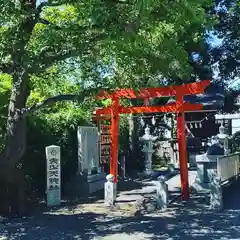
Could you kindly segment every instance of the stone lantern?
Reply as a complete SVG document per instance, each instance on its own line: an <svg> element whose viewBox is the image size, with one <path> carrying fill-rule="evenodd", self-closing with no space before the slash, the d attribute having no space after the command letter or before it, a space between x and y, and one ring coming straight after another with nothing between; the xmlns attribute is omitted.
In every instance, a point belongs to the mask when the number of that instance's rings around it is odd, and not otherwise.
<svg viewBox="0 0 240 240"><path fill-rule="evenodd" d="M219 128L219 134L217 136L219 140L219 142L224 148L224 154L227 155L230 153L229 144L229 135L225 133L225 129L226 130L224 126L221 123L221 126Z"/></svg>
<svg viewBox="0 0 240 240"><path fill-rule="evenodd" d="M145 153L145 174L147 175L151 175L152 173L152 155L154 151L153 148L153 140L154 142L157 138L156 136L152 136L150 133L150 128L147 126L145 129L145 134L141 137L138 139L144 143L144 145L142 151L143 152Z"/></svg>

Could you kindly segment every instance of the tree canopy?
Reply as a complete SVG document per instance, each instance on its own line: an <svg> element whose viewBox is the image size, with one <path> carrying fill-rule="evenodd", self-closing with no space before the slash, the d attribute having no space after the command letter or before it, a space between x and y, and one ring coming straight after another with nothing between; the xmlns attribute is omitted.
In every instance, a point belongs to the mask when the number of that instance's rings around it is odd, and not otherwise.
<svg viewBox="0 0 240 240"><path fill-rule="evenodd" d="M239 51L240 43L239 39L240 35L239 27L240 25L240 19L239 15L240 11L240 5L239 1L235 0L214 0L215 5L214 9L210 12L218 17L218 24L215 25L215 29L214 33L217 37L221 39L221 44L213 49L211 53L214 61L218 63L219 69L219 74L222 80L232 80L239 75L240 67L240 63L239 59L240 53Z"/></svg>
<svg viewBox="0 0 240 240"><path fill-rule="evenodd" d="M21 60L28 69L29 73L37 75L60 61L75 57L79 59L82 74L89 74L89 69L100 70L100 76L107 62L115 68L119 68L123 65L125 70L131 74L134 81L134 75L156 75L160 74L164 77L178 76L182 78L188 77L191 70L189 63L189 54L199 52L204 42L205 29L211 27L211 21L206 14L203 7L210 5L210 1L158 1L141 0L135 1L117 1L111 0L99 1L95 0L85 1L45 1L36 6L34 1L17 1L2 1L1 8L2 13L1 42L1 71L12 73L14 59L21 55ZM185 47L191 43L191 53Z"/></svg>
<svg viewBox="0 0 240 240"><path fill-rule="evenodd" d="M201 55L205 46L206 31L212 29L215 18L205 12L205 8L211 7L211 1L207 0L175 1L125 0L93 0L85 1L57 0L40 1L28 0L5 0L1 1L0 52L1 56L0 71L4 74L8 74L11 81L9 92L9 103L6 129L8 138L12 134L14 119L16 123L20 118L45 105L64 100L82 100L90 94L95 93L101 88L138 87L148 85L164 84L164 80L168 82L185 82L197 75L195 70L198 63L194 63L194 54Z"/></svg>
<svg viewBox="0 0 240 240"><path fill-rule="evenodd" d="M3 134L1 146L0 164L5 164L0 169L8 169L4 172L0 171L0 175L7 184L16 184L18 192L23 189L24 182L16 172L15 165L20 160L28 146L26 143L27 129L37 123L42 127L54 128L54 134L69 125L65 123L77 124L77 118L88 119L95 104L93 99L96 93L102 88L112 89L126 87L134 88L187 82L212 77L212 73L209 67L210 58L209 47L206 40L215 23L215 15L208 12L213 6L212 0L186 0L182 1L156 0L88 0L84 1L68 0L0 0L0 96L1 100L0 107L1 114L0 123ZM39 110L38 120L31 114ZM68 103L68 99L75 102ZM51 106L42 110L42 107ZM51 105L57 102L55 106Z"/></svg>

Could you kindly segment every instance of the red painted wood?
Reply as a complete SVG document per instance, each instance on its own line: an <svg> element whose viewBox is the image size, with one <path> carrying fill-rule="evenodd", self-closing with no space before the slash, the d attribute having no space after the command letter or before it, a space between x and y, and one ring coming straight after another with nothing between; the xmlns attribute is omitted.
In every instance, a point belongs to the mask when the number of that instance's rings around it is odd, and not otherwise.
<svg viewBox="0 0 240 240"><path fill-rule="evenodd" d="M100 92L100 94L96 97L99 99L113 98L116 97L121 98L121 97L130 99L137 98L151 98L164 97L175 96L176 94L185 95L194 95L202 93L206 87L210 84L210 80L204 80L204 81L186 84L176 86L172 86L157 88L144 88L139 91L135 91L132 89L124 89L116 90L113 94L109 94L105 91Z"/></svg>
<svg viewBox="0 0 240 240"><path fill-rule="evenodd" d="M188 175L187 156L186 140L185 125L185 121L184 112L183 110L177 113L177 134L179 149L179 154L180 172L181 188L182 196L182 200L187 201L189 198L189 188ZM182 104L184 100L182 95L178 95L177 97L176 95L177 102L180 104Z"/></svg>
<svg viewBox="0 0 240 240"><path fill-rule="evenodd" d="M115 183L117 182L118 168L118 144L119 126L119 107L120 105L119 100L120 99L116 98L112 100L114 101L113 102L111 110L111 150L110 169L110 175L111 173L114 177L114 181Z"/></svg>
<svg viewBox="0 0 240 240"><path fill-rule="evenodd" d="M144 105L147 106L149 105L149 98L144 98Z"/></svg>
<svg viewBox="0 0 240 240"><path fill-rule="evenodd" d="M95 115L97 116L93 116L92 119L95 121L108 120L106 121L111 120L111 116L105 116Z"/></svg>
<svg viewBox="0 0 240 240"><path fill-rule="evenodd" d="M205 81L194 83L177 86L172 86L160 88L146 88L141 90L137 92L131 89L126 89L118 90L111 94L109 94L105 91L102 91L96 98L101 99L111 98L113 102L112 106L107 108L95 110L100 119L103 117L98 115L111 115L111 152L110 169L110 173L114 175L114 179L115 183L117 182L118 164L118 136L119 114L124 113L141 113L164 112L177 112L177 126L178 130L177 132L179 148L180 173L182 194L182 200L189 200L189 189L188 176L187 157L185 129L184 111L197 111L202 110L202 104L196 104L184 103L183 95L193 95L202 93L206 87L210 84L210 81L206 80ZM177 103L170 104L163 106L153 106L131 107L121 107L119 101L120 97L129 98L141 98L148 99L154 97L162 97L165 96L176 96Z"/></svg>
<svg viewBox="0 0 240 240"><path fill-rule="evenodd" d="M182 103L184 104L179 105L175 103L171 104L170 104L163 106L151 106L131 107L119 107L119 113L122 114L130 113L135 114L141 113L168 112L187 111L195 111L202 110L202 105L200 104ZM109 108L97 109L96 112L96 114L107 114L111 113L111 107Z"/></svg>

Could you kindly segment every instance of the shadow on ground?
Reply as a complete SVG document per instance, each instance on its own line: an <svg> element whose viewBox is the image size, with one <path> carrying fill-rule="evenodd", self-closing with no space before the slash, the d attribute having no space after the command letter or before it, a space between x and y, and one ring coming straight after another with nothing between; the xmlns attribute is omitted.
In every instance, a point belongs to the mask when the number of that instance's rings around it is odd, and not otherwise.
<svg viewBox="0 0 240 240"><path fill-rule="evenodd" d="M122 216L124 215L109 216L92 212L82 213L75 213L71 209L67 209L65 213L51 212L46 212L30 218L19 219L1 224L0 233L0 238L5 236L8 239L57 239L81 239L85 240L96 239L115 239L113 240L132 239L151 239L155 240L162 239L229 239L240 239L240 211L226 210L219 212L210 211L207 206L205 196L201 196L193 195L191 199L188 203L183 203L179 202L170 205L168 211L163 213L157 213L144 216Z"/></svg>
<svg viewBox="0 0 240 240"><path fill-rule="evenodd" d="M141 181L137 178L127 178L125 179L121 179L118 184L118 191L129 191L137 189L141 189L143 185Z"/></svg>
<svg viewBox="0 0 240 240"><path fill-rule="evenodd" d="M236 210L240 210L240 179L237 179L239 180L232 182L230 186L227 186L223 188L223 203L224 209Z"/></svg>

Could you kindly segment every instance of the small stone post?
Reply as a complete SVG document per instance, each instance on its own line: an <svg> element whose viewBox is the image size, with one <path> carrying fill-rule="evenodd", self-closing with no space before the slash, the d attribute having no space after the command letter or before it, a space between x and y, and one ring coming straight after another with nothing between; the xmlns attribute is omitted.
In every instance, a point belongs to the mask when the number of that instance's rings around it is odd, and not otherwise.
<svg viewBox="0 0 240 240"><path fill-rule="evenodd" d="M166 182L164 177L160 176L161 177L158 177L157 185L156 194L157 207L160 209L165 210L167 208L168 202L168 186Z"/></svg>
<svg viewBox="0 0 240 240"><path fill-rule="evenodd" d="M219 176L218 178L216 171L212 170L208 170L208 172L210 180L210 207L211 209L220 210L223 208L223 198L222 193L221 180Z"/></svg>
<svg viewBox="0 0 240 240"><path fill-rule="evenodd" d="M105 198L104 196L105 201L105 205L109 206L113 206L115 204L116 198L116 184L114 182L114 176L111 174L110 174L106 176L107 182L105 184Z"/></svg>
<svg viewBox="0 0 240 240"><path fill-rule="evenodd" d="M57 206L61 204L61 169L60 152L60 148L61 147L52 145L47 147L46 147L47 175L47 186L46 190L47 198L47 206Z"/></svg>

